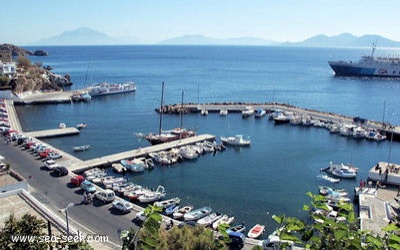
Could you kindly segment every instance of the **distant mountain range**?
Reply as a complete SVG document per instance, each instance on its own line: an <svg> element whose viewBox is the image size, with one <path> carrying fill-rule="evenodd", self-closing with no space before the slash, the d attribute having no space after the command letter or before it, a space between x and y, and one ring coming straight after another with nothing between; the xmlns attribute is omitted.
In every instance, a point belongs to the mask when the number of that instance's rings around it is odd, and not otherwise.
<svg viewBox="0 0 400 250"><path fill-rule="evenodd" d="M334 36L318 35L300 42L286 42L282 43L275 41L258 38L247 37L223 39L212 38L201 35L187 35L173 38L162 41L155 44L164 45L241 45L264 46L292 46L315 47L369 47L376 41L379 47L400 47L400 42L391 40L378 35L366 35L359 37L346 33ZM104 45L127 44L152 44L150 43L139 43L134 40L113 38L101 32L88 28L83 27L72 31L66 31L59 35L45 39L40 40L30 45Z"/></svg>
<svg viewBox="0 0 400 250"><path fill-rule="evenodd" d="M103 33L86 27L83 27L76 30L70 31L66 31L59 35L34 42L33 45L108 45L115 44L117 41Z"/></svg>

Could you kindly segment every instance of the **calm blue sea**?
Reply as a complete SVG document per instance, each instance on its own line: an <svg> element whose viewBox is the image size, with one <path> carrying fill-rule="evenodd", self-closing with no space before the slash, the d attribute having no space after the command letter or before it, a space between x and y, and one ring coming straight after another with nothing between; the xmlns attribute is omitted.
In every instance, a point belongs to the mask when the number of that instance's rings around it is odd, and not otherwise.
<svg viewBox="0 0 400 250"><path fill-rule="evenodd" d="M334 49L324 48L205 46L96 46L76 47L40 47L49 52L49 57L32 57L31 61L40 61L53 67L54 72L62 74L70 73L74 84L71 89L78 89L95 82L108 81L113 82L136 81L137 92L93 99L91 103L21 106L16 108L25 131L56 128L61 121L71 126L85 121L88 125L80 135L47 140L51 144L84 160L146 146L148 143L135 137L134 133L140 132L145 133L157 131L159 115L153 110L159 106L161 94L161 82L165 82L165 104L180 103L182 90L184 93L184 102L265 102L274 101L314 109L400 124L398 104L400 93L400 80L335 78L327 60L356 60L362 55L370 53L369 49ZM217 211L234 214L237 223L245 222L249 227L256 223L266 224L269 234L277 226L270 217L274 214L286 214L290 216L305 217L302 205L309 202L306 191L317 192L317 186L325 183L316 177L330 161L352 163L360 168L359 179L351 181L344 180L337 185L351 192L361 178L366 178L368 170L378 161L400 161L400 145L394 142L389 156L389 142L375 143L362 140L358 141L330 134L325 129L297 127L286 125L276 126L266 118L258 120L252 118L244 120L237 114L230 114L225 118L213 113L205 117L195 114L184 115L184 127L197 128L199 133L207 133L219 136L242 134L251 138L252 144L251 148L231 149L212 155L205 155L193 162L186 162L169 167L156 167L153 171L131 176L132 181L154 188L160 184L165 186L169 197L179 196L184 204L192 204L197 207L207 205ZM164 118L164 129L179 127L179 116L167 114ZM72 146L91 144L91 151L72 153ZM398 51L380 50L376 54L398 54ZM92 80L85 83L87 77Z"/></svg>

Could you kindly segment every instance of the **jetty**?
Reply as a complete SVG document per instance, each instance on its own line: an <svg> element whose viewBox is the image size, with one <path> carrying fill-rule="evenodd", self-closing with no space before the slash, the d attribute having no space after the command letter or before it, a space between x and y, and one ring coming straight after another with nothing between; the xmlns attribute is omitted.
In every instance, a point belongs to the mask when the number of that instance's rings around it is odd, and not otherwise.
<svg viewBox="0 0 400 250"><path fill-rule="evenodd" d="M225 102L223 103L210 103L200 104L196 103L163 105L163 107L155 109L156 112L166 114L176 114L201 113L202 110L206 110L209 113L218 113L222 110L226 110L230 113L241 113L246 107L250 106L254 109L263 109L270 113L276 110L280 110L299 114L302 116L307 116L324 122L353 123L355 120L362 121L364 126L370 128L385 132L389 140L393 134L393 141L400 141L400 126L391 124L384 122L380 122L361 118L356 116L352 117L334 113L302 108L287 104L273 102L267 103L254 103L232 102Z"/></svg>
<svg viewBox="0 0 400 250"><path fill-rule="evenodd" d="M198 142L209 141L215 141L215 135L205 134L187 138L166 143L154 145L143 148L136 149L114 154L93 159L72 164L72 165L67 168L74 173L80 173L84 171L94 167L105 166L111 166L111 164L116 163L124 159L131 159L140 157L144 157L151 153L156 152L172 149L173 148L185 146L190 144L194 144Z"/></svg>
<svg viewBox="0 0 400 250"><path fill-rule="evenodd" d="M66 127L68 128L56 129L42 130L38 131L28 132L24 132L24 135L28 137L33 137L42 139L45 138L57 137L73 135L77 135L80 133L78 129L74 127Z"/></svg>

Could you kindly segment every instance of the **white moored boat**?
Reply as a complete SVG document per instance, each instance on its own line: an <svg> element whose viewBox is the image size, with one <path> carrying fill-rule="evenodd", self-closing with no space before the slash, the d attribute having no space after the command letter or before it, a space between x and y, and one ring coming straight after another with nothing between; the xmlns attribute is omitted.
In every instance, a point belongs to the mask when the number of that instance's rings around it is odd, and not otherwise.
<svg viewBox="0 0 400 250"><path fill-rule="evenodd" d="M198 220L197 223L201 225L208 226L210 225L215 221L222 217L223 216L219 213L212 213Z"/></svg>
<svg viewBox="0 0 400 250"><path fill-rule="evenodd" d="M263 234L265 230L265 226L263 225L257 224L251 228L248 233L248 237L250 238L254 238L255 239L259 237Z"/></svg>
<svg viewBox="0 0 400 250"><path fill-rule="evenodd" d="M236 146L248 146L252 143L250 142L252 141L243 139L243 135L237 135L233 137L220 137L221 141L225 144Z"/></svg>
<svg viewBox="0 0 400 250"><path fill-rule="evenodd" d="M197 220L206 216L210 214L212 210L210 207L201 207L203 208L196 209L184 214L184 216L183 216L185 221Z"/></svg>
<svg viewBox="0 0 400 250"><path fill-rule="evenodd" d="M225 214L220 217L220 218L213 222L212 227L215 230L217 230L219 225L223 224L227 224L230 225L233 221L234 220L234 216L229 215Z"/></svg>
<svg viewBox="0 0 400 250"><path fill-rule="evenodd" d="M242 112L242 117L245 118L249 117L253 115L254 115L255 111L254 111L253 107L249 106L246 106L244 110Z"/></svg>
<svg viewBox="0 0 400 250"><path fill-rule="evenodd" d="M185 206L181 208L173 213L173 218L175 219L179 219L183 217L184 215L185 214L193 210L193 206L192 205L188 205L186 206Z"/></svg>
<svg viewBox="0 0 400 250"><path fill-rule="evenodd" d="M156 202L152 205L163 208L164 209L173 205L176 205L180 203L180 198L176 197L174 198L173 198L166 200Z"/></svg>
<svg viewBox="0 0 400 250"><path fill-rule="evenodd" d="M138 197L138 200L143 203L147 203L152 202L159 200L164 197L165 197L166 193L166 192L164 187L160 185L156 190L157 191L151 191L147 192L142 195Z"/></svg>

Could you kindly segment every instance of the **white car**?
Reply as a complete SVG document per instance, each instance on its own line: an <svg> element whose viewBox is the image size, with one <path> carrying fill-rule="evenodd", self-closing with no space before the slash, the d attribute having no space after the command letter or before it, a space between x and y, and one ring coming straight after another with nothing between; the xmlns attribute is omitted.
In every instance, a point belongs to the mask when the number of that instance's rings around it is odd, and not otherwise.
<svg viewBox="0 0 400 250"><path fill-rule="evenodd" d="M131 203L127 201L121 200L117 200L112 203L112 206L116 209L124 213L126 213L130 212L133 208L133 207L132 203Z"/></svg>
<svg viewBox="0 0 400 250"><path fill-rule="evenodd" d="M60 166L53 160L49 160L45 161L45 167L49 170L51 171L52 170Z"/></svg>
<svg viewBox="0 0 400 250"><path fill-rule="evenodd" d="M114 200L115 198L115 194L113 190L105 189L106 190L98 191L95 194L95 196L96 198L104 202L110 202Z"/></svg>
<svg viewBox="0 0 400 250"><path fill-rule="evenodd" d="M47 159L51 159L53 160L62 158L62 154L58 152L52 151L54 152L49 152L47 156Z"/></svg>
<svg viewBox="0 0 400 250"><path fill-rule="evenodd" d="M141 211L137 213L136 212L135 219L136 219L143 222L145 221L147 217L146 216L144 212L144 210Z"/></svg>

